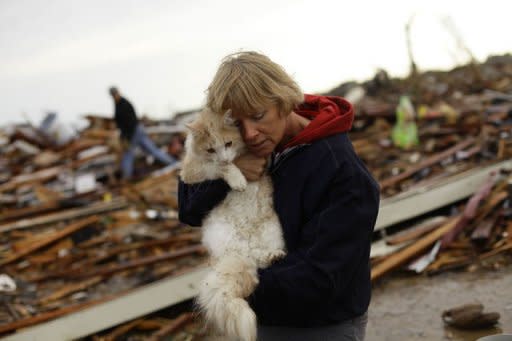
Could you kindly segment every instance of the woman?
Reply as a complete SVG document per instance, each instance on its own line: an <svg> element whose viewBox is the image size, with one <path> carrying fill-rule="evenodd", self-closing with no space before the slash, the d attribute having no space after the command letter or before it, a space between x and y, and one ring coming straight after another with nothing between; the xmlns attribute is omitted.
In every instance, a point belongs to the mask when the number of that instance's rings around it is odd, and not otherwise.
<svg viewBox="0 0 512 341"><path fill-rule="evenodd" d="M258 340L364 340L371 287L369 258L372 234L379 207L379 187L356 154L347 135L353 120L353 107L343 98L305 95L284 69L264 55L254 52L244 52L226 56L208 89L207 104L214 112L222 113L230 109L250 153L235 161L248 180L257 180L266 169L266 160L270 159L268 170L274 183L274 204L282 226L288 254L268 268L259 270L259 285L248 299L257 316L259 324ZM191 185L179 184L179 212L181 221L199 227L204 216L224 198L230 189L222 179Z"/></svg>

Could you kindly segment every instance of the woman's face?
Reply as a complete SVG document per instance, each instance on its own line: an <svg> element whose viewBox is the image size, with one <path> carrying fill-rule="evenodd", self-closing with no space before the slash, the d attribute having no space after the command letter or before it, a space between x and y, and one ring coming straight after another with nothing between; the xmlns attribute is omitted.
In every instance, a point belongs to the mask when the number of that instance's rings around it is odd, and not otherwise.
<svg viewBox="0 0 512 341"><path fill-rule="evenodd" d="M235 123L239 128L245 143L250 152L260 157L268 157L280 143L284 137L287 125L287 115L280 113L277 105L271 105L257 112L251 113L233 113Z"/></svg>

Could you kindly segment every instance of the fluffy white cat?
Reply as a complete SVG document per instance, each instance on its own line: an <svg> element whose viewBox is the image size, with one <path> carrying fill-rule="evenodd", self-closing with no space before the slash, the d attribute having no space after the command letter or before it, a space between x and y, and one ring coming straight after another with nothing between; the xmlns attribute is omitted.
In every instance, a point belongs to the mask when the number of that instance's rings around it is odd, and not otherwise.
<svg viewBox="0 0 512 341"><path fill-rule="evenodd" d="M280 223L273 207L273 189L270 177L266 174L258 181L248 182L233 162L236 157L246 152L246 148L238 129L232 123L229 110L223 116L204 109L194 122L188 125L189 131L185 144L186 151L182 166L181 180L189 185L207 180L224 179L231 188L225 199L207 215L203 221L203 243L209 250L211 269L201 285L197 301L207 323L227 338L248 341L256 341L257 333L256 317L245 298L251 294L258 283L257 269L267 267L275 260L285 255L285 248Z"/></svg>

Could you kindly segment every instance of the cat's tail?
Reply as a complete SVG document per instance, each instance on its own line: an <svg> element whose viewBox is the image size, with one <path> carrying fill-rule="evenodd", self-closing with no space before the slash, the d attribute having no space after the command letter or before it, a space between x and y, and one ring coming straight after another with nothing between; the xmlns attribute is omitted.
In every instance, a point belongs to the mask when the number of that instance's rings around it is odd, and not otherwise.
<svg viewBox="0 0 512 341"><path fill-rule="evenodd" d="M197 300L198 305L206 320L206 322L228 337L238 339L245 341L255 341L257 335L256 316L244 298L251 294L258 282L257 273L257 268L254 262L235 256L226 256L214 265L212 270L202 283Z"/></svg>

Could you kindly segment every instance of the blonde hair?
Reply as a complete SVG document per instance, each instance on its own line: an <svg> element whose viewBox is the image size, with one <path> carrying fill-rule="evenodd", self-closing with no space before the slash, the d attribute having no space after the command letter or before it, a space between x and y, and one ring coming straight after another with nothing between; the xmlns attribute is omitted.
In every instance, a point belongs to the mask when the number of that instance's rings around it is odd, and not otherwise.
<svg viewBox="0 0 512 341"><path fill-rule="evenodd" d="M222 113L229 109L238 114L246 114L258 112L269 105L276 104L280 112L288 115L295 106L303 102L304 95L297 83L287 74L283 68L264 55L253 51L246 51L228 55L224 58L207 90L207 106L216 113Z"/></svg>

